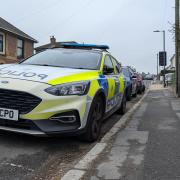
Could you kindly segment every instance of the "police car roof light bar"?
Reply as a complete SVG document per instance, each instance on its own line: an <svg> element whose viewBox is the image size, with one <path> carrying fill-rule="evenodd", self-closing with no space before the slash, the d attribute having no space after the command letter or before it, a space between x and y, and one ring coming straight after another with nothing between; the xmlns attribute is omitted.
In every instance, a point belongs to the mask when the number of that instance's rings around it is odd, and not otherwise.
<svg viewBox="0 0 180 180"><path fill-rule="evenodd" d="M100 45L90 44L86 44L72 43L62 43L61 46L65 48L77 48L82 49L80 48L85 49L100 49L104 50L109 49L109 46L105 45Z"/></svg>

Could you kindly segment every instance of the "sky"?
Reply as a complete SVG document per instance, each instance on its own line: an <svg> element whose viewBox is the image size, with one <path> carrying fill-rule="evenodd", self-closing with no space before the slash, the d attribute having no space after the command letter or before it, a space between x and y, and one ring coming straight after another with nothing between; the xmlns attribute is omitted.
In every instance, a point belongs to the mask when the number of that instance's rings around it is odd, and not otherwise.
<svg viewBox="0 0 180 180"><path fill-rule="evenodd" d="M34 46L37 46L45 44L49 42L50 36L54 35L57 41L76 41L80 43L106 44L110 46L110 51L115 58L124 65L129 65L135 67L138 72L145 72L156 73L157 59L157 53L163 49L163 33L153 33L154 30L166 30L166 49L168 57L168 63L170 58L174 53L174 44L173 35L170 31L174 22L174 0L25 0L1 0L0 16L34 38L38 40L39 43Z"/></svg>

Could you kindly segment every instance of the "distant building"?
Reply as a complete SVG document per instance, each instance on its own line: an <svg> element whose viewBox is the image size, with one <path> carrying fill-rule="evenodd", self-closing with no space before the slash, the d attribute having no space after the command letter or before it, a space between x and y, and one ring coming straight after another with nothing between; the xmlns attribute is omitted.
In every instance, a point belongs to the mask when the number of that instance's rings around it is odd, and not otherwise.
<svg viewBox="0 0 180 180"><path fill-rule="evenodd" d="M21 59L25 58L32 55L34 51L34 43L37 43L37 40L36 40L19 29L0 17L0 64L9 63L16 63Z"/></svg>
<svg viewBox="0 0 180 180"><path fill-rule="evenodd" d="M46 50L46 49L55 48L61 47L61 44L64 43L77 43L75 41L71 41L61 42L56 42L56 38L53 36L51 37L50 38L50 42L49 43L35 48L36 53Z"/></svg>

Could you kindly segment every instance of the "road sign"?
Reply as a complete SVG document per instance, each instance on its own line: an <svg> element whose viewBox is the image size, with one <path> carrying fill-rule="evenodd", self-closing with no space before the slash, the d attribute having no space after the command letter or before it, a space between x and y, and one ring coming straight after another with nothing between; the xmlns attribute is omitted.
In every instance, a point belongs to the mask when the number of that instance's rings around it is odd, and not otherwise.
<svg viewBox="0 0 180 180"><path fill-rule="evenodd" d="M160 53L159 51L159 66L166 66L167 64L167 56L165 51L161 51Z"/></svg>

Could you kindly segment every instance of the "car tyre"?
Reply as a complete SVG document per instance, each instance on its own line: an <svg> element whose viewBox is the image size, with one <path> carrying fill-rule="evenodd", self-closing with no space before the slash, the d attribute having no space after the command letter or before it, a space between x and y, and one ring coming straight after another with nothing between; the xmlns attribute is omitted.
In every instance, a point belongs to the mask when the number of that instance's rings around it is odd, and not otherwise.
<svg viewBox="0 0 180 180"><path fill-rule="evenodd" d="M136 91L134 95L133 93L133 97L136 98L137 97L137 93Z"/></svg>
<svg viewBox="0 0 180 180"><path fill-rule="evenodd" d="M144 84L143 86L143 88L142 92L144 93L146 88Z"/></svg>
<svg viewBox="0 0 180 180"><path fill-rule="evenodd" d="M103 100L99 95L98 97L94 99L89 112L88 119L87 123L88 121L86 132L83 134L81 134L80 139L85 141L88 142L93 142L97 140L98 140L99 136L100 136L102 121L104 113L104 105Z"/></svg>
<svg viewBox="0 0 180 180"><path fill-rule="evenodd" d="M138 92L138 94L142 94L142 90L141 88Z"/></svg>
<svg viewBox="0 0 180 180"><path fill-rule="evenodd" d="M132 91L130 87L127 92L127 101L131 101L131 97L132 99L131 94Z"/></svg>
<svg viewBox="0 0 180 180"><path fill-rule="evenodd" d="M117 113L123 115L126 113L126 94L124 94L121 104L120 108L117 110Z"/></svg>

